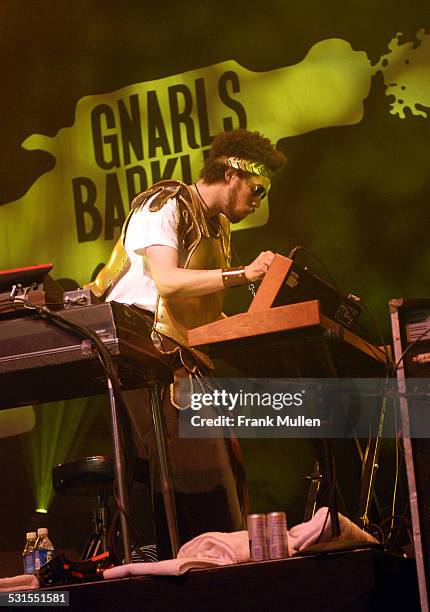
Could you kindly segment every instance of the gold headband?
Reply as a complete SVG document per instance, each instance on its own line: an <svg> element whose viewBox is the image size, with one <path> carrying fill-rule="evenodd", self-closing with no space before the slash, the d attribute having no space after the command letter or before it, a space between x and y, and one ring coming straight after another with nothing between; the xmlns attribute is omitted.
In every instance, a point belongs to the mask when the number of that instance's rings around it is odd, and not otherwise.
<svg viewBox="0 0 430 612"><path fill-rule="evenodd" d="M271 178L272 174L268 167L261 163L237 157L232 157L222 156L218 158L217 157L216 161L223 164L228 165L233 168L242 170L251 174L259 175Z"/></svg>

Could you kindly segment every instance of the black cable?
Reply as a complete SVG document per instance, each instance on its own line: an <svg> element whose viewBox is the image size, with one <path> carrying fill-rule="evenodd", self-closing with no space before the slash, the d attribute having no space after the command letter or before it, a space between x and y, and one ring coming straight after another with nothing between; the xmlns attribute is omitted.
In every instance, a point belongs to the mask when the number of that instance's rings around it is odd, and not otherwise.
<svg viewBox="0 0 430 612"><path fill-rule="evenodd" d="M302 250L316 259L323 267L335 290L343 300L345 297L340 290L335 280L324 261L320 257L310 250L300 245L297 245L289 252L288 257L293 260L296 254L296 253ZM388 351L387 346L380 329L372 313L365 303L360 299L359 304L365 309L371 321L377 336L380 340L385 354L386 362L385 366L388 371L389 369L391 360Z"/></svg>
<svg viewBox="0 0 430 612"><path fill-rule="evenodd" d="M331 509L335 498L336 482L336 466L333 454L334 453L330 452L330 458L332 466L332 479L330 492L328 502L328 506L326 516L323 525L316 541L316 544L318 544L323 536L326 525L329 517L331 513ZM334 525L331 525L332 530ZM327 467L326 470L327 473Z"/></svg>
<svg viewBox="0 0 430 612"><path fill-rule="evenodd" d="M323 260L317 255L313 252L307 248L300 245L296 245L289 253L287 257L293 260L297 252L302 251L307 253L316 259L322 266L327 275L336 291L340 293L338 286L334 278L331 274L327 266Z"/></svg>
<svg viewBox="0 0 430 612"><path fill-rule="evenodd" d="M406 356L417 343L430 332L430 328L427 328L419 335L417 339L414 340L402 353L397 361L393 370L393 374L395 373Z"/></svg>
<svg viewBox="0 0 430 612"><path fill-rule="evenodd" d="M380 526L375 523L369 523L366 528L366 529L369 534L372 530L377 531L380 537L380 542L385 548L385 534L383 530Z"/></svg>
<svg viewBox="0 0 430 612"><path fill-rule="evenodd" d="M113 494L117 508L117 512L116 523L118 523L119 515L120 513L123 514L126 519L132 535L135 541L131 543L131 550L139 549L142 544L140 543L144 541L144 537L133 521L130 516L121 505L117 493L115 485L114 487ZM110 533L110 540L112 543L112 545L117 553L118 549L115 536L118 527L116 524L113 533ZM115 544L112 542L115 537Z"/></svg>
<svg viewBox="0 0 430 612"><path fill-rule="evenodd" d="M366 304L360 298L360 303L368 315L372 323L374 328L383 348L385 355L386 362L385 367L389 375L393 375L393 373L390 366L391 362L390 356L388 350L387 345L380 329L373 314Z"/></svg>
<svg viewBox="0 0 430 612"><path fill-rule="evenodd" d="M108 377L111 381L115 398L119 400L120 405L124 407L121 391L119 378L118 378L115 366L109 351L96 333L84 326L66 319L60 315L51 311L45 307L37 307L37 311L40 316L57 324L58 326L70 329L80 335L93 341L96 347L99 359Z"/></svg>
<svg viewBox="0 0 430 612"><path fill-rule="evenodd" d="M381 528L384 532L384 526L388 523L397 523L396 529L396 533L392 539L391 537L395 527L390 527L388 533L385 540L386 544L391 540L391 544L390 549L394 549L396 542L400 536L401 531L403 526L404 527L411 542L413 542L413 537L411 531L411 525L409 517L405 514L395 514L388 517L381 522Z"/></svg>

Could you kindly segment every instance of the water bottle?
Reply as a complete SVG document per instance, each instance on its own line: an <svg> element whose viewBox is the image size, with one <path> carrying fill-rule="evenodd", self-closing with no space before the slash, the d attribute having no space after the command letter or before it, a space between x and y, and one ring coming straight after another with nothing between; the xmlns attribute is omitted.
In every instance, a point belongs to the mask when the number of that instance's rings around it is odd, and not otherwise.
<svg viewBox="0 0 430 612"><path fill-rule="evenodd" d="M23 558L24 574L34 574L35 570L35 562L34 551L36 543L37 536L36 532L27 532L26 535L26 541L25 546L23 552Z"/></svg>
<svg viewBox="0 0 430 612"><path fill-rule="evenodd" d="M37 540L34 553L35 569L39 569L53 558L54 554L54 547L48 536L48 528L38 528L37 533Z"/></svg>

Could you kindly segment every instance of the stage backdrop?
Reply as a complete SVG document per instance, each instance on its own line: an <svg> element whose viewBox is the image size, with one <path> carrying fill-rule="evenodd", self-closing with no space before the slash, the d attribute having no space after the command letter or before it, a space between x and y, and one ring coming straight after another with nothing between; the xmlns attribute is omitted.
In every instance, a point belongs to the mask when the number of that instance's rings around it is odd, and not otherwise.
<svg viewBox="0 0 430 612"><path fill-rule="evenodd" d="M1 124L0 173L0 269L50 262L54 264L53 276L69 289L82 285L108 257L134 195L158 179L174 177L188 182L195 180L214 133L239 126L263 132L287 154L288 166L274 179L271 191L258 213L235 227L234 242L242 263L247 263L263 249L286 254L299 243L323 260L341 288L360 296L388 337L387 301L394 297L427 296L430 259L428 199L430 195L429 164L430 61L429 4L419 0L325 1L270 0L255 6L243 0L153 3L142 1L3 0L0 5ZM103 399L97 400L60 403L37 409L35 429L20 436L33 488L27 506L48 508L53 498L48 476L51 465L83 453L110 452L104 435L95 436L93 431L109 431ZM301 485L302 472L311 467L312 452L295 453L293 444L278 443L273 479L267 480L267 453L250 441L245 446L255 509L290 506ZM246 290L228 293L227 313L246 310L250 299ZM320 275L326 273L315 258L301 254L298 259Z"/></svg>

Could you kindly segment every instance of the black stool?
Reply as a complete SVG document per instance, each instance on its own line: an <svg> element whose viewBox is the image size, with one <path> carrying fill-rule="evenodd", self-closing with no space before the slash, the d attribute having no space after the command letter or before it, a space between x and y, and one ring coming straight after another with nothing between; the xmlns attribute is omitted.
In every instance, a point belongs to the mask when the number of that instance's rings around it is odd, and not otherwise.
<svg viewBox="0 0 430 612"><path fill-rule="evenodd" d="M93 516L94 530L88 540L81 558L84 560L108 551L107 539L110 523L110 514L108 504L109 497L113 495L114 471L114 464L112 458L105 456L93 456L58 465L52 469L53 487L56 492L65 495L96 497L96 505L93 509ZM139 457L134 463L133 482L149 484L150 480L149 471L149 462Z"/></svg>

